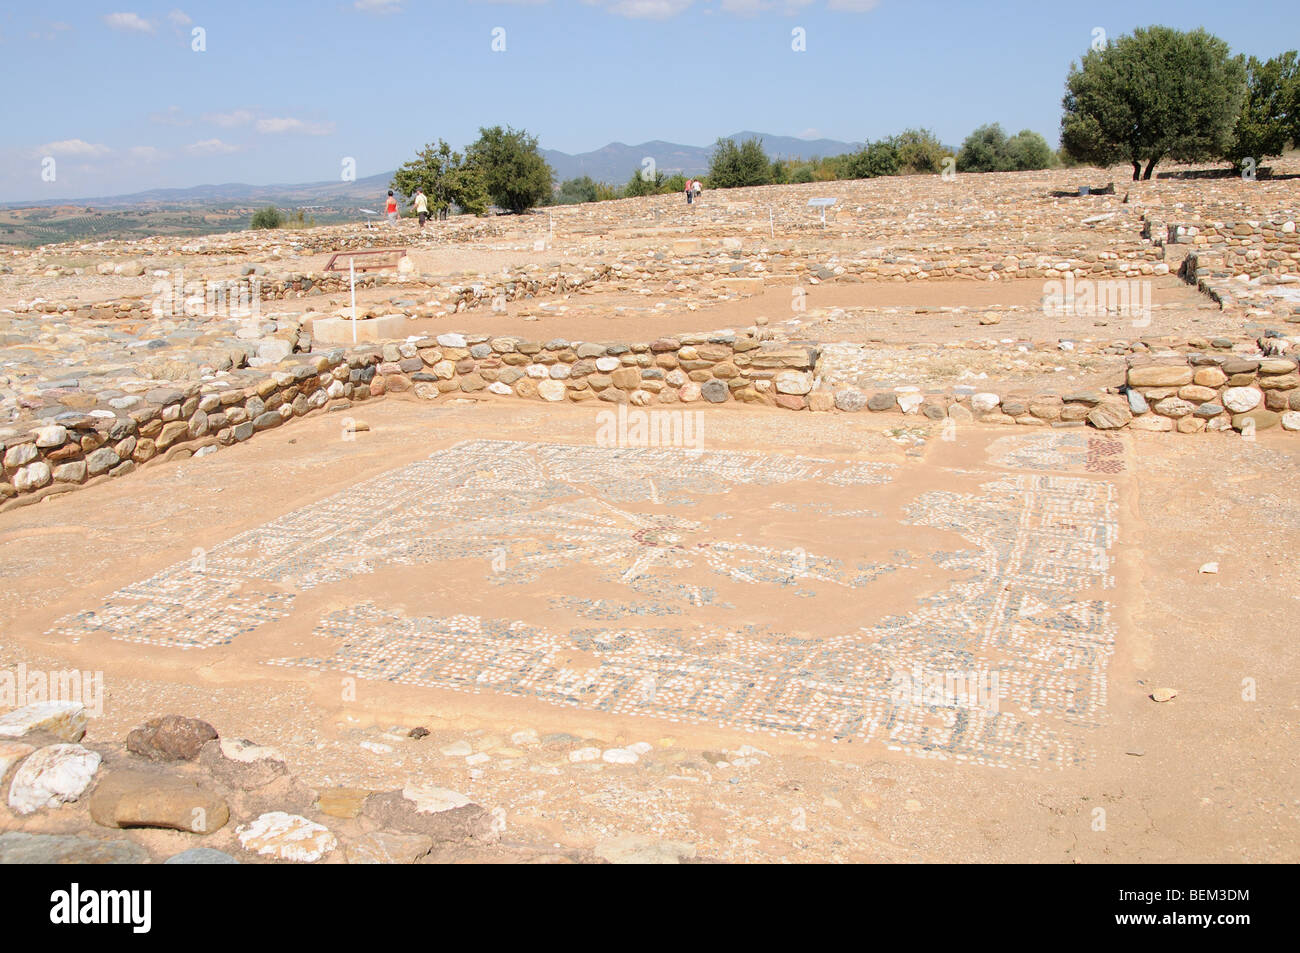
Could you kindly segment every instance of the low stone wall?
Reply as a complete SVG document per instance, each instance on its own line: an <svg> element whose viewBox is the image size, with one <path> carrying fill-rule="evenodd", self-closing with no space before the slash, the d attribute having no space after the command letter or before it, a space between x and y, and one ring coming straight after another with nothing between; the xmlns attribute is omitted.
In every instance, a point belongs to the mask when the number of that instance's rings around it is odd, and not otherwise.
<svg viewBox="0 0 1300 953"><path fill-rule="evenodd" d="M1300 429L1300 371L1294 358L1245 358L1221 352L1130 357L1125 383L1102 391L997 394L958 387L948 394L924 393L914 386L870 393L851 388L823 389L817 371L820 349L811 343L763 341L749 334L719 333L685 335L632 345L564 341L532 342L512 337L448 333L419 340L290 357L275 370L247 368L216 375L212 380L151 390L130 410L66 413L29 429L12 428L1 439L0 510L108 477L121 476L154 459L213 452L306 414L390 394L409 394L420 400L493 395L559 403L596 401L637 407L742 403L813 412L891 412L944 420L1039 426L1191 432L1229 430Z"/></svg>

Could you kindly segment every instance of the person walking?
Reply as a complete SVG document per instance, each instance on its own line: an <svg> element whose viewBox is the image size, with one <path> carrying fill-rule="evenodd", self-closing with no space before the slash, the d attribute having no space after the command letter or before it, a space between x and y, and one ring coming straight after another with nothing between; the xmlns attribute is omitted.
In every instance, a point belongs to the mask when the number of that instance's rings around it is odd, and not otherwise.
<svg viewBox="0 0 1300 953"><path fill-rule="evenodd" d="M692 204L693 198L692 181L687 180L684 188L686 199L688 205Z"/></svg>
<svg viewBox="0 0 1300 953"><path fill-rule="evenodd" d="M702 183L697 179L693 181L692 186L695 200L698 202L702 191Z"/></svg>
<svg viewBox="0 0 1300 953"><path fill-rule="evenodd" d="M420 228L422 228L428 218L428 205L426 196L421 189L417 189L413 201L414 209L417 213Z"/></svg>
<svg viewBox="0 0 1300 953"><path fill-rule="evenodd" d="M396 199L393 190L389 190L387 194L386 215L387 219L390 224L396 224L398 220L398 208Z"/></svg>

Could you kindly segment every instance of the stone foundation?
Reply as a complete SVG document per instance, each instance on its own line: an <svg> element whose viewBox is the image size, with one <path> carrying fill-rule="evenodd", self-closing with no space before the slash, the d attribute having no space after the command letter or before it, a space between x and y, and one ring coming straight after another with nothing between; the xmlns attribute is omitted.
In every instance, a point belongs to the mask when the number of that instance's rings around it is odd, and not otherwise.
<svg viewBox="0 0 1300 953"><path fill-rule="evenodd" d="M637 344L548 341L449 333L419 340L291 356L276 368L235 369L206 381L154 388L128 411L61 414L41 425L11 427L1 442L0 510L128 472L155 459L210 453L310 413L396 393L431 401L486 395L551 402L628 404L635 407L745 403L794 411L901 413L941 421L1176 432L1300 430L1300 371L1294 358L1248 358L1222 353L1171 354L1167 357L1131 356L1125 382L1098 392L974 393L972 388L955 388L953 393L923 393L913 386L872 393L851 389L823 389L818 372L819 348L811 343L762 341L752 335L720 332L685 335Z"/></svg>

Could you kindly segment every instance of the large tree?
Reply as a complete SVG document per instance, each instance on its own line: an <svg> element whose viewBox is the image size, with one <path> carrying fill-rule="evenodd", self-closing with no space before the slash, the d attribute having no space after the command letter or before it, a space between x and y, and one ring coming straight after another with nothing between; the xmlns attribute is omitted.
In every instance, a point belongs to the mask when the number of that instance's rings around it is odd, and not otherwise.
<svg viewBox="0 0 1300 953"><path fill-rule="evenodd" d="M1233 142L1226 156L1240 169L1248 157L1255 160L1283 154L1289 143L1300 146L1300 66L1296 51L1289 51L1262 63L1252 55L1246 65L1248 91L1237 120Z"/></svg>
<svg viewBox="0 0 1300 953"><path fill-rule="evenodd" d="M1078 67L1071 63L1063 101L1062 142L1069 155L1079 160L1104 165L1126 160L1133 165L1133 179L1150 178L1157 163L1163 160L1201 161L1226 155L1246 91L1245 65L1241 57L1231 57L1227 43L1201 29L1185 32L1153 25L1086 54Z"/></svg>
<svg viewBox="0 0 1300 953"><path fill-rule="evenodd" d="M481 171L487 192L495 205L517 215L545 201L552 193L554 173L538 150L538 140L525 131L496 126L489 128L480 128L480 138L468 148L469 160Z"/></svg>
<svg viewBox="0 0 1300 953"><path fill-rule="evenodd" d="M486 210L488 198L481 171L462 154L453 151L445 141L439 140L438 145L428 144L417 154L416 158L402 165L394 174L390 187L405 196L413 196L417 189L424 190L432 214L438 215L454 204L466 213L481 214Z"/></svg>
<svg viewBox="0 0 1300 953"><path fill-rule="evenodd" d="M773 178L771 162L764 151L761 139L751 138L738 145L733 139L718 139L710 158L708 181L710 188L729 188L770 184Z"/></svg>

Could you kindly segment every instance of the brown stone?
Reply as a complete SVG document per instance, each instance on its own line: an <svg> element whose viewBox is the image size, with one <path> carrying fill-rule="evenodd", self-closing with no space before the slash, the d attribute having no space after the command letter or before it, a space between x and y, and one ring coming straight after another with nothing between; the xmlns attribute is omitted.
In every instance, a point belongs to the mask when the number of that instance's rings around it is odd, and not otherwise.
<svg viewBox="0 0 1300 953"><path fill-rule="evenodd" d="M1128 372L1128 385L1136 387L1176 387L1192 383L1194 370L1186 364L1178 365L1167 365L1151 364L1131 367Z"/></svg>
<svg viewBox="0 0 1300 953"><path fill-rule="evenodd" d="M154 761L196 760L204 744L219 737L216 730L208 723L199 719L176 715L167 715L149 720L144 724L133 729L127 735L126 746L131 752Z"/></svg>
<svg viewBox="0 0 1300 953"><path fill-rule="evenodd" d="M365 799L374 792L364 789L341 787L335 787L321 791L316 806L321 813L338 818L352 818L358 816L361 812Z"/></svg>
<svg viewBox="0 0 1300 953"><path fill-rule="evenodd" d="M190 780L160 773L119 769L109 773L99 781L89 800L89 808L92 819L101 826L112 828L164 828L198 834L209 834L222 828L229 820L229 807L220 796L204 790Z"/></svg>

